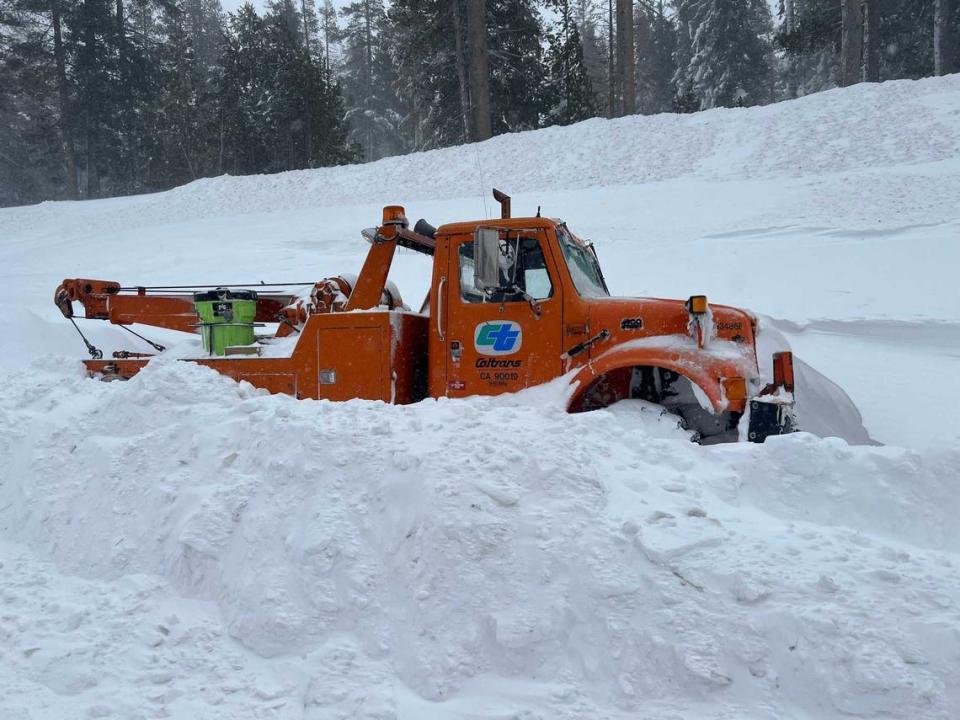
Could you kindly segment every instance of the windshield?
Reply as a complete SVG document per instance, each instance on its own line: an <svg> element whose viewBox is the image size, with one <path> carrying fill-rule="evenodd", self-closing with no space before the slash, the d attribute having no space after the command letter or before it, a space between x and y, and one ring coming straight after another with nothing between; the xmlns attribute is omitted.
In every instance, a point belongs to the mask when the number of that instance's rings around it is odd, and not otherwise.
<svg viewBox="0 0 960 720"><path fill-rule="evenodd" d="M609 297L609 292L607 288L595 254L591 248L572 235L564 224L559 224L556 229L562 252L575 286L579 294L584 297Z"/></svg>

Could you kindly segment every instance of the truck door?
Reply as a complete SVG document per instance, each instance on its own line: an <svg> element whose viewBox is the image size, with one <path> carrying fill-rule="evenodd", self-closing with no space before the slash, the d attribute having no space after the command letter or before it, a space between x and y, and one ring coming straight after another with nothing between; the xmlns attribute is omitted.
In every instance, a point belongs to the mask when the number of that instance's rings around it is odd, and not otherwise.
<svg viewBox="0 0 960 720"><path fill-rule="evenodd" d="M500 249L502 254L500 266L505 288L496 293L484 293L474 286L473 236L462 236L451 243L447 287L444 300L447 310L445 346L448 396L489 395L515 391L553 379L562 373L562 306L561 287L546 238L542 229L501 231Z"/></svg>

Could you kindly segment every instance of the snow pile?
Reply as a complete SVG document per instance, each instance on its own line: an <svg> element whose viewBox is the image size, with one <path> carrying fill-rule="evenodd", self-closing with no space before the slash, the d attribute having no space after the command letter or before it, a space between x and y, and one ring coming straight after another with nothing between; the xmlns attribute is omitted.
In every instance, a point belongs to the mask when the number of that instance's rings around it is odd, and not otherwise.
<svg viewBox="0 0 960 720"><path fill-rule="evenodd" d="M953 416L960 403L960 296L956 291L960 139L960 76L846 89L766 108L585 123L361 166L252 178L217 178L158 195L0 210L1 337L0 452L0 717L34 720L72 718L525 718L897 718L952 719L960 705L960 491L960 434ZM306 281L359 269L366 248L357 231L378 221L380 206L398 201L435 224L497 212L478 190L496 184L514 195L515 213L563 215L577 232L594 239L612 289L619 294L685 297L696 293L766 314L805 360L850 393L882 447L854 447L801 434L754 445L698 447L654 408L636 402L573 417L562 413L562 386L550 386L507 397L393 407L365 402L335 404L266 396L196 366L158 360L130 383L102 384L83 377L81 341L50 302L53 289L64 276L148 284ZM391 272L409 306L418 306L429 281L429 262L400 252ZM80 321L102 349L149 349L114 326Z"/></svg>
<svg viewBox="0 0 960 720"><path fill-rule="evenodd" d="M105 600L113 612L84 609L87 587L68 609L49 610L62 600L13 591L11 605L57 616L57 644L50 645L51 628L30 628L26 618L6 629L6 663L34 685L30 703L7 696L7 711L29 708L32 717L62 717L62 701L119 717L168 713L181 717L556 717L669 717L837 717L843 714L949 718L960 700L960 636L955 631L960 585L957 575L960 450L919 455L907 450L851 447L801 434L764 444L703 448L692 444L671 418L640 402L573 417L563 413L562 388L547 387L513 397L390 407L368 402L337 404L264 396L201 367L159 362L129 383L105 385L36 365L0 417L6 465L0 499L3 535L53 559L60 571L121 583ZM63 633L106 645L117 641L128 665L59 647ZM206 605L170 599L176 595L214 602L222 614L223 631ZM163 610L137 607L136 592ZM112 641L104 624L131 634Z"/></svg>

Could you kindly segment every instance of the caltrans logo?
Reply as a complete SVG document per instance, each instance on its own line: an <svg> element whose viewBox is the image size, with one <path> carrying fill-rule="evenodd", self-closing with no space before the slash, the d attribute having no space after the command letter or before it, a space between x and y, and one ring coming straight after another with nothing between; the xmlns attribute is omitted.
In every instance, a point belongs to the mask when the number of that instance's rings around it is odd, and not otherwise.
<svg viewBox="0 0 960 720"><path fill-rule="evenodd" d="M497 322L484 322L477 325L475 331L475 346L477 351L482 354L492 356L512 354L520 349L522 342L522 328L518 323L510 321L501 321Z"/></svg>

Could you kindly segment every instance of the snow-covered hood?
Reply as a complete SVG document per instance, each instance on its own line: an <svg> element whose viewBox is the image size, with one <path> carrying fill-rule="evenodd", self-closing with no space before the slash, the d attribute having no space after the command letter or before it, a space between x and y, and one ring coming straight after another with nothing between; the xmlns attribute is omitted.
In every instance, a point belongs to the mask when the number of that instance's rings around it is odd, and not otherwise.
<svg viewBox="0 0 960 720"><path fill-rule="evenodd" d="M591 334L607 329L611 334L611 339L605 343L605 348L646 338L681 335L690 338L690 316L686 308L685 301L653 298L598 298L589 300L589 324ZM743 347L744 355L750 356L755 371L756 365L755 336L756 319L749 313L733 307L710 304L707 316L707 341L726 341Z"/></svg>

